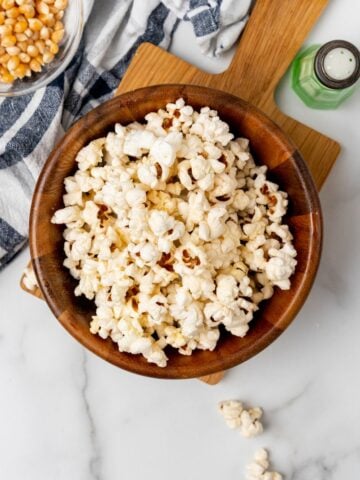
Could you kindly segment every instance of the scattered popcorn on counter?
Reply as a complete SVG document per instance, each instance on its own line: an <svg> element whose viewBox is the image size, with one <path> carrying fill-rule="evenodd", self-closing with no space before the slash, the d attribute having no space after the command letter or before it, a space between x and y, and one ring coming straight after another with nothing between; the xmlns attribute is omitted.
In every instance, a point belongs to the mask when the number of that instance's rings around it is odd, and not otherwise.
<svg viewBox="0 0 360 480"><path fill-rule="evenodd" d="M248 438L253 437L263 432L263 427L260 421L263 413L261 408L257 407L248 409L244 409L242 402L235 400L229 400L227 401L223 401L219 403L219 411L223 416L227 425L232 429L239 429L244 437Z"/></svg>
<svg viewBox="0 0 360 480"><path fill-rule="evenodd" d="M261 448L255 453L253 461L246 467L246 480L282 480L283 477L280 473L268 470L270 466L269 457L268 453L265 449Z"/></svg>
<svg viewBox="0 0 360 480"><path fill-rule="evenodd" d="M33 269L32 266L30 266L25 268L24 273L23 279L23 283L28 290L32 292L38 288L37 280Z"/></svg>
<svg viewBox="0 0 360 480"><path fill-rule="evenodd" d="M78 283L74 293L94 301L96 308L89 330L104 339L109 337L117 344L120 351L143 355L148 361L163 367L167 365L166 347L171 346L184 355L189 355L196 349L215 350L222 327L233 335L244 337L260 302L273 296L274 288L289 289L291 276L296 268L296 254L289 229L282 221L287 209L287 195L266 178L267 166L256 166L250 151L248 139L234 137L215 111L206 106L197 112L181 99L161 110L147 114L144 123L134 122L126 126L118 125L105 137L93 141L79 152L77 158L78 170L65 180L64 208L55 212L51 222L65 225L64 235L65 265ZM249 436L259 433L261 411L243 409L240 415L243 434Z"/></svg>

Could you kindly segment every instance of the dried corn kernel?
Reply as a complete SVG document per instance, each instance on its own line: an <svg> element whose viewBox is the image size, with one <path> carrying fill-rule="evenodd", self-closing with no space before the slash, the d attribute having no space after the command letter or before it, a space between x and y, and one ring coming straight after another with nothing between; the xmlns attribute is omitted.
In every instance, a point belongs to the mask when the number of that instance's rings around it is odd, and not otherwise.
<svg viewBox="0 0 360 480"><path fill-rule="evenodd" d="M0 36L10 35L12 34L12 30L11 26L7 25L1 25L0 28Z"/></svg>
<svg viewBox="0 0 360 480"><path fill-rule="evenodd" d="M54 54L58 53L59 49L58 45L56 43L49 39L50 40L46 40L45 43L47 47L47 48L50 52Z"/></svg>
<svg viewBox="0 0 360 480"><path fill-rule="evenodd" d="M19 7L19 12L20 12L27 18L33 18L35 15L35 8L30 4L24 4Z"/></svg>
<svg viewBox="0 0 360 480"><path fill-rule="evenodd" d="M64 36L64 30L56 30L58 31L54 31L51 36L51 39L54 43L59 44L63 38Z"/></svg>
<svg viewBox="0 0 360 480"><path fill-rule="evenodd" d="M19 47L17 46L13 46L11 47L7 47L5 52L12 56L17 55L19 55L21 51Z"/></svg>
<svg viewBox="0 0 360 480"><path fill-rule="evenodd" d="M41 39L46 40L50 38L50 32L49 28L48 28L44 26L43 26L41 30L40 31L40 37Z"/></svg>
<svg viewBox="0 0 360 480"><path fill-rule="evenodd" d="M17 45L20 49L22 52L26 52L27 51L28 43L27 41L20 41L22 42L18 42Z"/></svg>
<svg viewBox="0 0 360 480"><path fill-rule="evenodd" d="M1 5L4 10L8 10L14 7L15 5L15 1L13 0L2 0Z"/></svg>
<svg viewBox="0 0 360 480"><path fill-rule="evenodd" d="M1 46L6 47L14 46L16 43L16 37L13 35L6 35L2 38L1 42Z"/></svg>
<svg viewBox="0 0 360 480"><path fill-rule="evenodd" d="M11 26L13 29L14 24L15 26L16 20L15 18L6 18L4 24L7 25Z"/></svg>
<svg viewBox="0 0 360 480"><path fill-rule="evenodd" d="M20 52L19 54L19 58L21 62L25 64L30 63L31 59L31 58L28 54L24 52Z"/></svg>
<svg viewBox="0 0 360 480"><path fill-rule="evenodd" d="M65 10L68 4L68 1L66 0L55 0L54 5L57 9L61 10Z"/></svg>
<svg viewBox="0 0 360 480"><path fill-rule="evenodd" d="M41 14L48 15L50 12L49 6L44 2L42 1L38 2L36 2L36 10Z"/></svg>
<svg viewBox="0 0 360 480"><path fill-rule="evenodd" d="M44 54L45 50L46 50L45 43L41 40L37 40L35 43L35 45L38 49L40 53L40 54Z"/></svg>
<svg viewBox="0 0 360 480"><path fill-rule="evenodd" d="M39 51L37 47L34 45L29 45L27 49L27 54L31 57L35 57L39 55Z"/></svg>
<svg viewBox="0 0 360 480"><path fill-rule="evenodd" d="M5 64L10 60L11 56L8 54L7 53L3 54L0 58L0 64L4 65Z"/></svg>
<svg viewBox="0 0 360 480"><path fill-rule="evenodd" d="M0 12L0 25L4 24L5 18L5 14L4 12Z"/></svg>
<svg viewBox="0 0 360 480"><path fill-rule="evenodd" d="M29 26L32 31L36 32L41 30L43 26L42 22L39 19L35 18L32 18L28 19Z"/></svg>
<svg viewBox="0 0 360 480"><path fill-rule="evenodd" d="M59 20L57 20L54 26L54 31L61 30L65 29L64 28L64 23Z"/></svg>
<svg viewBox="0 0 360 480"><path fill-rule="evenodd" d="M18 67L12 72L14 76L21 79L22 78L26 75L28 69L27 65L23 64L20 63Z"/></svg>
<svg viewBox="0 0 360 480"><path fill-rule="evenodd" d="M15 79L13 75L8 72L3 72L0 76L0 81L4 83L13 83Z"/></svg>
<svg viewBox="0 0 360 480"><path fill-rule="evenodd" d="M32 71L36 72L40 72L42 70L42 66L41 65L36 59L32 59L30 63L30 67Z"/></svg>
<svg viewBox="0 0 360 480"><path fill-rule="evenodd" d="M43 55L43 61L45 64L49 64L54 58L54 54L46 50Z"/></svg>
<svg viewBox="0 0 360 480"><path fill-rule="evenodd" d="M42 21L43 24L49 27L53 27L55 25L56 21L55 17L53 14L49 14L45 15L46 14L42 14L38 16L39 20Z"/></svg>
<svg viewBox="0 0 360 480"><path fill-rule="evenodd" d="M7 10L6 9L6 14L8 18L17 18L20 14L18 7L14 7Z"/></svg>
<svg viewBox="0 0 360 480"><path fill-rule="evenodd" d="M18 56L12 56L7 63L7 67L10 72L16 70L20 63L20 60Z"/></svg>
<svg viewBox="0 0 360 480"><path fill-rule="evenodd" d="M28 27L28 23L25 21L27 20L18 20L14 26L14 32L19 33L23 33Z"/></svg>
<svg viewBox="0 0 360 480"><path fill-rule="evenodd" d="M15 35L18 43L19 42L27 41L27 36L23 33L16 33Z"/></svg>

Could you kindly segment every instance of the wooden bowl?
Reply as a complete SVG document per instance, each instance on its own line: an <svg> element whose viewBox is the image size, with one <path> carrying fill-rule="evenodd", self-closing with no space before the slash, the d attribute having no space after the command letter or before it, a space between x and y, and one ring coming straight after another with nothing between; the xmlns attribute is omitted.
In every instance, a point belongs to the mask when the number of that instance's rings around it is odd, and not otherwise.
<svg viewBox="0 0 360 480"><path fill-rule="evenodd" d="M204 87L181 85L162 85L148 87L118 96L93 110L73 125L50 155L40 175L33 198L30 222L30 243L33 266L43 295L55 316L68 332L87 348L109 362L128 371L144 375L162 378L185 378L198 377L233 367L255 355L276 339L291 322L303 304L313 283L320 259L322 240L322 219L318 195L307 167L300 154L278 126L252 105L232 95ZM119 352L115 343L89 333L89 322L95 309L94 304L73 294L76 282L62 265L64 257L62 232L63 228L50 222L53 213L62 206L63 180L75 171L75 158L80 149L93 140L106 134L117 121L125 125L135 120L141 121L148 112L155 111L182 96L185 101L196 109L206 105L216 109L223 120L229 123L233 133L250 139L250 147L256 162L269 166L269 177L280 185L289 195L289 206L287 222L294 236L294 245L298 254L296 271L291 280L291 289L287 291L276 290L272 298L262 304L250 326L249 333L243 339L224 333L214 351L196 351L190 356L183 356L170 348L168 352L169 359L167 367L163 368L147 363L141 355L133 355Z"/></svg>

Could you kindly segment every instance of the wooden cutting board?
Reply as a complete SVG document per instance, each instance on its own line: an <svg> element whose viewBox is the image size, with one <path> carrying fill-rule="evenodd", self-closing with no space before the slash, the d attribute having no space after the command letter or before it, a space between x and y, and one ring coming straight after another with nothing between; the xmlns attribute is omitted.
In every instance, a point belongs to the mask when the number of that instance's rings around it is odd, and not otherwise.
<svg viewBox="0 0 360 480"><path fill-rule="evenodd" d="M329 0L257 0L232 62L227 71L221 74L209 74L151 44L145 43L140 45L116 93L117 95L143 86L171 83L195 84L219 89L238 96L254 104L270 116L290 137L302 153L312 173L316 186L320 189L331 169L340 151L339 143L283 114L275 104L274 95L277 85L303 43L307 35ZM223 372L201 378L207 383L215 384L222 378ZM39 289L29 292L41 297ZM22 288L26 289L21 281Z"/></svg>

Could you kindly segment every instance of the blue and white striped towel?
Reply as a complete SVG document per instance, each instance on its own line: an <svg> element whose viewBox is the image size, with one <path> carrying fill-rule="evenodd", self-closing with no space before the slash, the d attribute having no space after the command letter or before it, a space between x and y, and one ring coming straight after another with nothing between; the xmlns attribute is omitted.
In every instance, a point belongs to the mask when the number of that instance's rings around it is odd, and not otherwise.
<svg viewBox="0 0 360 480"><path fill-rule="evenodd" d="M179 20L186 20L192 23L197 41L205 54L215 56L230 48L237 39L247 20L251 0L88 0L84 0L86 12L87 24L80 49L67 70L47 87L19 98L3 98L0 102L0 270L27 242L28 218L32 193L36 179L45 160L56 142L74 121L88 111L112 96L120 81L137 47L144 42L150 42L167 49Z"/></svg>

